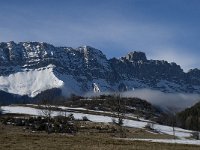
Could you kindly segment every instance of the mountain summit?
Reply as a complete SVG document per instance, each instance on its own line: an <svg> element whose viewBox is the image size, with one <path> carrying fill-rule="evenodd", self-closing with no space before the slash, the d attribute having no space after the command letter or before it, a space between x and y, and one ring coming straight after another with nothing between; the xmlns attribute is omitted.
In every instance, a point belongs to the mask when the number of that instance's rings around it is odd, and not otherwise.
<svg viewBox="0 0 200 150"><path fill-rule="evenodd" d="M147 88L159 90L165 92L200 93L200 70L194 69L185 74L180 66L175 63L168 63L167 61L153 60L148 60L145 53L136 51L128 53L127 55L118 59L117 58L107 59L105 55L98 49L88 46L82 46L75 49L70 47L56 47L48 43L34 42L22 42L18 43L12 42L2 42L0 45L0 90L5 92L23 96L21 95L26 95L30 97L35 97L41 92L55 88L61 89L63 95L69 95L73 93L76 94L83 95L88 92L98 91L101 92L117 91L121 89L126 90L130 90L140 88Z"/></svg>
<svg viewBox="0 0 200 150"><path fill-rule="evenodd" d="M134 61L147 61L147 59L145 54L146 53L142 52L135 51L133 52L128 53L125 57L127 60Z"/></svg>

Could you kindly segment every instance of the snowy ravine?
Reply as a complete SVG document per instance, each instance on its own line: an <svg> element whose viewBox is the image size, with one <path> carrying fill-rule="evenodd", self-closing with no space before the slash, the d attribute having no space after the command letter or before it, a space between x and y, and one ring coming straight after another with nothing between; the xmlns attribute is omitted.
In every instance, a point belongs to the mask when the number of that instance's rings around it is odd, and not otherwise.
<svg viewBox="0 0 200 150"><path fill-rule="evenodd" d="M2 109L3 109L3 113L8 113L23 114L34 115L39 116L37 115L42 115L42 113L40 109L33 108L29 107L17 106L3 106ZM60 107L64 110L66 110L66 114L66 115L73 114L76 119L82 119L85 115L90 121L97 122L102 122L107 123L112 122L112 117L100 115L95 115L83 113L69 112L67 112L67 109L64 107ZM124 126L138 128L145 128L148 122L144 121L139 121L124 119ZM155 130L162 134L162 133L170 135L173 135L173 131L172 127L168 126L161 125L155 124L154 127ZM191 137L191 135L193 131L183 129L175 127L176 134L175 135L181 139ZM60 111L54 111L52 115L53 116L61 115L65 115L65 113ZM80 108L76 109L78 110L82 109ZM74 107L73 109L75 109Z"/></svg>

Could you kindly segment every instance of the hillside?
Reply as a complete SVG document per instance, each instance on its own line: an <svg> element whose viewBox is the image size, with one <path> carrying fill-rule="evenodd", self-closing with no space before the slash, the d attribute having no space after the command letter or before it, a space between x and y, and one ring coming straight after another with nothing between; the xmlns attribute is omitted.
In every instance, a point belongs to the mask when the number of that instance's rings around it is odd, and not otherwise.
<svg viewBox="0 0 200 150"><path fill-rule="evenodd" d="M200 131L200 102L198 102L198 103L191 107L192 108L187 108L187 109L179 113L178 114L177 116L179 121L180 121L181 128L182 127L188 129L194 130L196 131Z"/></svg>

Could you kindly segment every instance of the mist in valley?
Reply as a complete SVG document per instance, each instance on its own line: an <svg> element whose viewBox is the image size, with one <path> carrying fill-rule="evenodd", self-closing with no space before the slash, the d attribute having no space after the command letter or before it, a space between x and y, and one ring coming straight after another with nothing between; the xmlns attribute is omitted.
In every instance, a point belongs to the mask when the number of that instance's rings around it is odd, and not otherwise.
<svg viewBox="0 0 200 150"><path fill-rule="evenodd" d="M195 94L177 93L165 93L160 91L148 89L137 89L133 91L129 91L121 93L121 96L124 97L135 97L146 100L147 101L154 105L166 110L171 111L178 112L183 110L192 106L196 103L200 101L200 96L199 94Z"/></svg>

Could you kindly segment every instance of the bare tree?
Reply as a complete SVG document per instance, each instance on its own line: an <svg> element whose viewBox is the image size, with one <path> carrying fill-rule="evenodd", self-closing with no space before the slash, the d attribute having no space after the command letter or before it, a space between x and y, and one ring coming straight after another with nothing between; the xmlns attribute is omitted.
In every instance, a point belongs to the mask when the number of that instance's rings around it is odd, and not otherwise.
<svg viewBox="0 0 200 150"><path fill-rule="evenodd" d="M125 115L125 106L126 108L124 101L121 100L120 94L116 94L115 96L114 94L114 98L116 109L116 114L117 112L116 117L118 119L113 118L113 123L117 125L119 129L120 135L120 137L126 137L126 135L123 128L124 121Z"/></svg>
<svg viewBox="0 0 200 150"><path fill-rule="evenodd" d="M41 104L39 106L41 109L42 116L43 116L50 119L52 117L53 111L53 106L47 101L49 100L44 99L46 100L42 100Z"/></svg>
<svg viewBox="0 0 200 150"><path fill-rule="evenodd" d="M50 133L50 124L53 113L53 111L55 108L55 106L52 106L48 100L47 99L43 99L45 100L42 100L40 104L39 105L39 106L41 110L40 112L42 116L44 116L47 120L47 132Z"/></svg>
<svg viewBox="0 0 200 150"><path fill-rule="evenodd" d="M175 130L175 124L176 118L174 112L172 115L172 122L173 134L174 139L176 139Z"/></svg>

